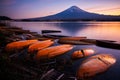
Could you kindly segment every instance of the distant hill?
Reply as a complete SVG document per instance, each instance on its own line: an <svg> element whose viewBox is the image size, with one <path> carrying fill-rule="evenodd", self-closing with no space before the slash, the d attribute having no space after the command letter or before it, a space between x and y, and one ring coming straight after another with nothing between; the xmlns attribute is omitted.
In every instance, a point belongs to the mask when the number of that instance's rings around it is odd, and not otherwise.
<svg viewBox="0 0 120 80"><path fill-rule="evenodd" d="M92 20L96 21L100 21L98 20L103 21L120 21L120 16L116 16L104 15L93 13L88 12L83 10L76 6L73 6L59 13L52 15L44 17L32 18L28 19L24 19L22 20L29 21L92 21L90 20L94 21Z"/></svg>
<svg viewBox="0 0 120 80"><path fill-rule="evenodd" d="M0 16L0 20L12 20L12 19L6 16Z"/></svg>

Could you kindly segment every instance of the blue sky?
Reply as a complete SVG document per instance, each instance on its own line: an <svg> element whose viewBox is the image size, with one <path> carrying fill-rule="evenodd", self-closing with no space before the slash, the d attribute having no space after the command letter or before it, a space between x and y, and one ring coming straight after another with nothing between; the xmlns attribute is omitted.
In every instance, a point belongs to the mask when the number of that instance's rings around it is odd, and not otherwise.
<svg viewBox="0 0 120 80"><path fill-rule="evenodd" d="M0 16L7 16L12 18L15 19L28 18L39 17L55 14L64 10L74 5L75 5L82 9L90 12L102 14L109 15L120 15L120 0L0 0Z"/></svg>

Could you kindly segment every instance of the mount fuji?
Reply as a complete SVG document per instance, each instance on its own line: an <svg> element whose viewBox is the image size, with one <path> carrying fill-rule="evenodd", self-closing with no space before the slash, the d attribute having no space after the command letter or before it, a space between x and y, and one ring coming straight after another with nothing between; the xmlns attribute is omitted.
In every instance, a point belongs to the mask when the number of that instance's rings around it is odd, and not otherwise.
<svg viewBox="0 0 120 80"><path fill-rule="evenodd" d="M24 20L35 21L84 21L99 20L109 20L107 21L117 20L118 21L119 20L120 22L120 16L116 16L104 15L93 13L88 12L83 10L76 6L73 6L59 13L52 15L44 17L32 18L28 19L24 19Z"/></svg>

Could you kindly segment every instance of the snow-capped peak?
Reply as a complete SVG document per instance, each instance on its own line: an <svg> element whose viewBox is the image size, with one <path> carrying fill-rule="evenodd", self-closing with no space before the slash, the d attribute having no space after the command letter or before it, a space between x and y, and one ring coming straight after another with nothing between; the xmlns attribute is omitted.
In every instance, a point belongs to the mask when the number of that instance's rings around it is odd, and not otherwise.
<svg viewBox="0 0 120 80"><path fill-rule="evenodd" d="M72 12L87 12L83 10L76 6L73 6L68 9L66 10L70 10Z"/></svg>

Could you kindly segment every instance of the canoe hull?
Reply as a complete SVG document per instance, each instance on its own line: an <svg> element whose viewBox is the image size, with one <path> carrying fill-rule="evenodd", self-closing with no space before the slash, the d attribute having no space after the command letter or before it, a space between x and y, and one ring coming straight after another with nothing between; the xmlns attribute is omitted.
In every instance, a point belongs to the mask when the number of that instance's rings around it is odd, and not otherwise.
<svg viewBox="0 0 120 80"><path fill-rule="evenodd" d="M46 40L44 41L40 41L33 44L29 46L28 51L29 53L33 53L39 50L46 48L50 46L55 42L50 40Z"/></svg>
<svg viewBox="0 0 120 80"><path fill-rule="evenodd" d="M86 57L91 55L94 54L94 50L92 49L82 49L84 50L80 50L74 51L71 57L73 59L78 59Z"/></svg>
<svg viewBox="0 0 120 80"><path fill-rule="evenodd" d="M71 50L73 47L72 45L60 45L58 46L50 47L40 50L39 50L34 59L39 61L40 60L50 59L63 54Z"/></svg>
<svg viewBox="0 0 120 80"><path fill-rule="evenodd" d="M34 43L38 42L38 40L21 40L23 41L18 41L10 43L6 45L6 50L7 52L18 51Z"/></svg>
<svg viewBox="0 0 120 80"><path fill-rule="evenodd" d="M78 41L82 39L86 39L88 37L83 37L85 36L81 37L65 37L58 39L61 40L74 40Z"/></svg>
<svg viewBox="0 0 120 80"><path fill-rule="evenodd" d="M115 43L113 42L103 41L97 40L96 43L97 46L108 48L116 49L120 49L120 44Z"/></svg>
<svg viewBox="0 0 120 80"><path fill-rule="evenodd" d="M83 79L92 77L96 75L97 74L101 73L105 71L109 68L111 67L109 66L112 66L116 61L116 60L112 55L106 54L102 54L94 56L93 56L84 61L83 62L79 68L77 72L77 78L79 79Z"/></svg>

